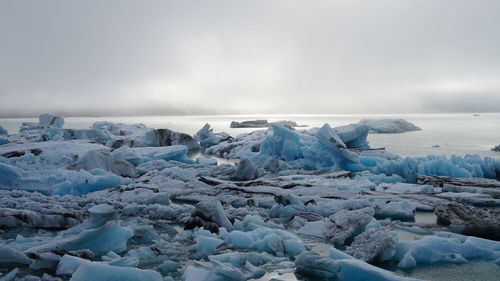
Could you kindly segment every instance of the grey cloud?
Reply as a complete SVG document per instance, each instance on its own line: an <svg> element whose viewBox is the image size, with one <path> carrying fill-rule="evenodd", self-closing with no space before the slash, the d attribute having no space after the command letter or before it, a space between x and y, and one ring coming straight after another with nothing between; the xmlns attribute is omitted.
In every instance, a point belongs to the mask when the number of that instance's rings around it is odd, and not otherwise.
<svg viewBox="0 0 500 281"><path fill-rule="evenodd" d="M0 2L0 116L33 115L46 111L61 112L66 115L149 114L311 113L378 113L382 112L455 111L454 107L442 106L456 97L438 87L440 81L483 81L490 88L500 88L500 57L497 52L500 41L500 1L426 1L422 0L380 1L187 1L24 1ZM491 110L490 104L469 106L465 102L463 111ZM473 99L473 94L462 88L459 99ZM422 102L422 89L434 94Z"/></svg>

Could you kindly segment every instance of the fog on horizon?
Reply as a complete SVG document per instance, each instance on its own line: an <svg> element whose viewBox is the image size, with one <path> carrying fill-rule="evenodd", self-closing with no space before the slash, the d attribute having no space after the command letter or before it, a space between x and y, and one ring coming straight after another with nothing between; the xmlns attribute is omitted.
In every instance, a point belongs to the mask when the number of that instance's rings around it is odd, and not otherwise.
<svg viewBox="0 0 500 281"><path fill-rule="evenodd" d="M44 111L69 116L102 115L248 114L318 114L450 112L500 112L500 1L489 0L469 1L462 0L296 1L292 0L258 1L58 1L21 0L0 2L0 117L35 116Z"/></svg>

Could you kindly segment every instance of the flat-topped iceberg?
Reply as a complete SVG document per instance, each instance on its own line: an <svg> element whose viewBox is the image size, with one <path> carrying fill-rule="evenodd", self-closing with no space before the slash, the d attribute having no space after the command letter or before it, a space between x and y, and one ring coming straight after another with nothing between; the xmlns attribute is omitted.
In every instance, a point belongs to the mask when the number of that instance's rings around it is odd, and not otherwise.
<svg viewBox="0 0 500 281"><path fill-rule="evenodd" d="M387 134L394 133L401 133L405 132L421 130L421 129L412 123L403 119L363 119L358 123L368 126L370 133Z"/></svg>

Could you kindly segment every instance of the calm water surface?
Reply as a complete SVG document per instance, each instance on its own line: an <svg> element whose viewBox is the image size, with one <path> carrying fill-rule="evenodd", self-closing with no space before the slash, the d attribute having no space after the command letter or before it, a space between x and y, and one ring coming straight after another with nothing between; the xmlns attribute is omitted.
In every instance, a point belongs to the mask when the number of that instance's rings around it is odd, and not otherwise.
<svg viewBox="0 0 500 281"><path fill-rule="evenodd" d="M205 123L210 123L216 132L224 131L232 135L248 132L256 129L229 128L230 121L239 121L261 119L265 119L269 121L292 120L307 127L297 129L305 129L321 126L325 123L329 123L332 127L354 123L364 118L376 119L387 118L402 118L419 126L423 130L398 134L369 134L370 145L375 148L384 147L389 151L402 156L421 156L431 154L457 155L474 154L500 158L500 153L491 151L492 146L500 144L500 114L483 114L476 116L469 114L409 114L405 115L274 115L200 116L166 116L90 117L71 117L65 118L65 128L73 128L78 129L87 128L96 121L109 121L123 123L141 123L154 128L166 128L194 135ZM17 132L22 122L37 122L37 118L11 118L9 119L0 119L0 125L7 129L11 134Z"/></svg>

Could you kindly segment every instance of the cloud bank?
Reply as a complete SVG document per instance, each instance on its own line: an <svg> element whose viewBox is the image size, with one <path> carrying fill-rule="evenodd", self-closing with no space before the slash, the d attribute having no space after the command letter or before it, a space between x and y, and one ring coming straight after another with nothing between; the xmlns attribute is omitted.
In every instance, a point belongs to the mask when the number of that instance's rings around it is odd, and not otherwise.
<svg viewBox="0 0 500 281"><path fill-rule="evenodd" d="M0 10L0 116L32 116L47 111L76 116L93 115L193 114L368 113L435 112L469 112L500 111L500 57L497 50L500 45L500 1L482 1L449 0L431 1L405 0L355 1L215 1L30 1L2 1Z"/></svg>

